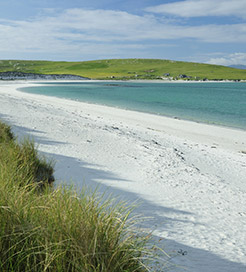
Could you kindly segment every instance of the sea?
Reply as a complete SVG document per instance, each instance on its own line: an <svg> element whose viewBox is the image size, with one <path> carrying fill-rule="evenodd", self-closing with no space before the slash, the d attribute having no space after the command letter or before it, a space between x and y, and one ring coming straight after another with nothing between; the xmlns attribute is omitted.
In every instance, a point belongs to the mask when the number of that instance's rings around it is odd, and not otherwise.
<svg viewBox="0 0 246 272"><path fill-rule="evenodd" d="M91 80L80 82L62 82L42 83L42 86L38 85L34 87L21 88L22 91L30 93L69 99L90 103L103 105L136 111L143 112L186 120L229 127L246 130L246 83L236 82L212 82L172 83L142 82L92 81Z"/></svg>

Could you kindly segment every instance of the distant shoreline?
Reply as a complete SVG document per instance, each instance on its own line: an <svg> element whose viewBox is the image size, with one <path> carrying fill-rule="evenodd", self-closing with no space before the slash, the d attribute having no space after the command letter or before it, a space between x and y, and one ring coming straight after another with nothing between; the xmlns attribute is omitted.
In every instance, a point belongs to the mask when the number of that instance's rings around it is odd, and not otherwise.
<svg viewBox="0 0 246 272"><path fill-rule="evenodd" d="M186 79L188 80L182 79L170 79L166 78L158 79L123 79L119 78L119 79L115 78L103 79L94 79L76 75L70 74L50 74L30 73L18 72L14 71L11 71L7 72L0 72L0 81L5 81L26 80L30 81L34 80L35 81L42 80L46 81L47 80L63 80L86 80L107 81L117 82L118 81L123 82L127 81L132 82L159 82L163 83L165 82L169 83L173 82L177 83L182 82L180 83L205 82L213 82L211 83L220 82L246 82L246 80L240 80L242 79L234 80L225 79L221 80L213 80L205 79L207 80Z"/></svg>
<svg viewBox="0 0 246 272"><path fill-rule="evenodd" d="M76 81L81 82L85 81L86 82L90 81L91 82L127 82L146 83L246 83L246 80L242 80L238 81L234 80L208 80L204 81L200 80L170 80L159 80L155 79L151 80L147 79L143 79L135 80L131 79L127 80L123 80L117 79L118 80L108 79L96 79L76 78L70 75L66 77L59 77L55 78L56 74L53 78L52 74L51 76L47 76L47 78L41 78L43 77L33 79L25 78L9 78L4 79L0 78L0 82L14 82L18 83L18 81L23 82L31 82L35 83L42 82L74 82Z"/></svg>

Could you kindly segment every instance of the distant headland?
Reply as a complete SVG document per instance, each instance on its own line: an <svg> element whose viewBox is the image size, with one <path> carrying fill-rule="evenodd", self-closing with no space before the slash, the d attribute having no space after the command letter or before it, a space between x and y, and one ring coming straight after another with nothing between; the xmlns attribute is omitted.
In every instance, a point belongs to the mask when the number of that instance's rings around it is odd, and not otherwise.
<svg viewBox="0 0 246 272"><path fill-rule="evenodd" d="M152 80L175 81L181 80L184 81L223 81L227 80L232 81L246 81L246 70L217 65L190 62L156 59L107 59L105 60L100 60L76 62L54 61L37 61L15 60L0 60L0 79L6 80L23 79L87 79L110 80Z"/></svg>

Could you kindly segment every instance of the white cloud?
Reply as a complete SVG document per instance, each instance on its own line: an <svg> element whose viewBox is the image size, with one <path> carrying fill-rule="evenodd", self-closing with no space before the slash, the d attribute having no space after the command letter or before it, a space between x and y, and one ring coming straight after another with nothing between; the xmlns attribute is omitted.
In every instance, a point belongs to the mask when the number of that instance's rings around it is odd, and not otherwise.
<svg viewBox="0 0 246 272"><path fill-rule="evenodd" d="M183 1L165 4L160 5L146 8L146 11L151 12L157 13L168 14L184 17L193 17L216 16L234 16L246 18L246 0L187 0Z"/></svg>
<svg viewBox="0 0 246 272"><path fill-rule="evenodd" d="M220 57L216 58L212 58L206 63L213 64L222 65L226 66L233 65L237 65L239 64L246 65L246 53L235 53Z"/></svg>
<svg viewBox="0 0 246 272"><path fill-rule="evenodd" d="M160 20L152 15L145 15L141 16L132 14L126 12L109 10L97 10L69 9L57 14L49 14L26 21L0 20L0 51L5 52L38 52L61 53L73 52L81 55L88 54L99 55L99 50L103 50L109 54L114 55L120 52L125 52L130 54L130 47L133 50L144 50L156 41L163 43L167 40L188 39L193 39L204 42L217 43L228 42L232 43L237 42L242 42L246 43L246 24L222 25L184 26Z"/></svg>

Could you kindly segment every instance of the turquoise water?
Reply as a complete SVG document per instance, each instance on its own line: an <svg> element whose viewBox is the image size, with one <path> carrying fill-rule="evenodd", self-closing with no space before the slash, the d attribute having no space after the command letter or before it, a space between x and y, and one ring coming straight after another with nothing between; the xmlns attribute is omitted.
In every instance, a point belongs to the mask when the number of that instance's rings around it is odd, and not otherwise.
<svg viewBox="0 0 246 272"><path fill-rule="evenodd" d="M26 92L70 99L86 102L116 107L138 111L179 118L189 120L238 128L246 130L246 83L150 83L116 82L89 82L57 83L45 83L41 86L24 88L21 90Z"/></svg>

